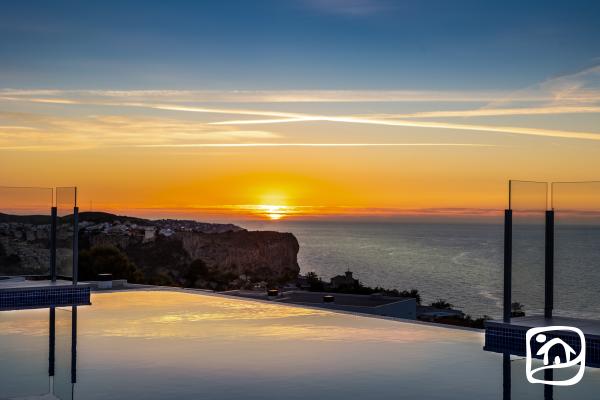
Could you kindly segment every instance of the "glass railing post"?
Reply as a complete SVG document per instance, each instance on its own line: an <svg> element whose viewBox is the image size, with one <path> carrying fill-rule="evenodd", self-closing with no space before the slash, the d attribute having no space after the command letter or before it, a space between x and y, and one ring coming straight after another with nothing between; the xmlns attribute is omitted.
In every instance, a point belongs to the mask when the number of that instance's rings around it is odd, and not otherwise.
<svg viewBox="0 0 600 400"><path fill-rule="evenodd" d="M545 318L552 318L553 314L554 292L554 211L551 210L546 211L545 234L545 291L544 314Z"/></svg>
<svg viewBox="0 0 600 400"><path fill-rule="evenodd" d="M51 378L55 375L55 352L56 330L55 332L56 327L55 323L56 315L55 307L50 307L49 312L49 362L48 373Z"/></svg>
<svg viewBox="0 0 600 400"><path fill-rule="evenodd" d="M50 278L52 282L56 282L57 274L56 267L56 263L57 231L57 207L51 207L51 220L50 243Z"/></svg>
<svg viewBox="0 0 600 400"><path fill-rule="evenodd" d="M74 286L78 283L78 214L79 210L78 207L74 207L73 212L73 247L72 252L73 250L72 269L72 280Z"/></svg>
<svg viewBox="0 0 600 400"><path fill-rule="evenodd" d="M511 400L511 374L510 353L504 351L503 356L503 400Z"/></svg>
<svg viewBox="0 0 600 400"><path fill-rule="evenodd" d="M506 209L504 216L504 292L503 315L504 322L509 323L511 318L512 304L512 210Z"/></svg>

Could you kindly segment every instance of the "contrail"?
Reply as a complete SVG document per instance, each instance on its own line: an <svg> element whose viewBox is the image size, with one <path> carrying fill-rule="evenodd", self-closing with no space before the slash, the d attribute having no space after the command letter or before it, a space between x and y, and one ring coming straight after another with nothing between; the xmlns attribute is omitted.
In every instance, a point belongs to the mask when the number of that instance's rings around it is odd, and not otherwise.
<svg viewBox="0 0 600 400"><path fill-rule="evenodd" d="M466 131L472 131L526 135L545 137L567 138L571 139L600 140L600 133L575 131L558 130L509 126L460 124L443 122L419 121L400 119L391 120L379 118L348 116L334 116L259 110L195 107L166 104L122 102L114 103L101 103L95 103L97 105L146 108L159 110L219 114L271 117L269 119L251 120L233 120L214 122L209 124L220 125L266 124L318 121L404 127L443 129ZM91 104L84 102L78 102L69 100L64 104Z"/></svg>
<svg viewBox="0 0 600 400"><path fill-rule="evenodd" d="M379 114L375 116L378 118L392 119L403 118L426 118L457 117L503 116L524 115L547 115L568 114L591 113L600 113L600 107L590 106L553 106L551 107L531 107L517 108L479 109L462 110L440 111L430 111L402 114Z"/></svg>
<svg viewBox="0 0 600 400"><path fill-rule="evenodd" d="M444 129L470 131L477 131L499 133L504 133L536 136L594 140L600 140L600 133L570 131L508 126L482 125L461 124L440 122L401 120L391 120L367 118L361 117L311 116L304 120L297 116L292 116L279 119L265 120L240 120L235 120L215 122L209 124L216 125L240 125L273 123L288 123L304 121L319 121L390 126Z"/></svg>
<svg viewBox="0 0 600 400"><path fill-rule="evenodd" d="M503 133L549 137L594 140L600 140L600 133L557 130L507 126L460 124L441 122L398 120L390 120L349 116L333 116L258 110L230 109L196 107L158 104L135 103L120 103L124 105L174 111L222 114L274 117L278 119L246 120L231 120L208 123L214 125L229 125L277 123L287 123L317 121L376 125L406 127L426 128Z"/></svg>
<svg viewBox="0 0 600 400"><path fill-rule="evenodd" d="M134 147L146 147L153 148L158 147L181 148L227 148L260 147L410 147L414 146L421 147L441 147L445 146L452 147L496 147L496 145L488 144L464 143L189 143L185 144L155 144L137 145Z"/></svg>

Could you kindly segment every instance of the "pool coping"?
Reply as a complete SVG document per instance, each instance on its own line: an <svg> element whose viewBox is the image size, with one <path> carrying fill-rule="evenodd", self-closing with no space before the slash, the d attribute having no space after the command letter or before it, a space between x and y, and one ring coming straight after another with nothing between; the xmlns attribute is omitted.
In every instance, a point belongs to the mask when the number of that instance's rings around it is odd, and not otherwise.
<svg viewBox="0 0 600 400"><path fill-rule="evenodd" d="M229 299L267 304L288 307L294 307L314 310L328 313L339 314L398 322L443 329L450 329L477 333L484 338L485 331L481 329L435 323L431 322L408 319L351 311L332 309L293 303L284 303L263 299L252 298L230 295L220 292L215 292L207 289L183 288L164 286L143 285L129 284L129 287L121 289L92 290L92 294L115 293L133 291L167 291L197 295L204 295Z"/></svg>

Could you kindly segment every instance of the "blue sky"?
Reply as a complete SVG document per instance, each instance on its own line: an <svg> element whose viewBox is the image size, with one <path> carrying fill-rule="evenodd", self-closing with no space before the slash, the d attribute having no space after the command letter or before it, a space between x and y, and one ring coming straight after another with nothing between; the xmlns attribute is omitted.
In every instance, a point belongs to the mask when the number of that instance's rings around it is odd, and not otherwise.
<svg viewBox="0 0 600 400"><path fill-rule="evenodd" d="M600 55L600 3L592 1L541 2L334 0L290 0L286 1L154 1L85 2L65 1L4 1L0 18L0 88L129 89L159 88L180 89L389 89L456 90L518 89L558 75L567 74L596 64Z"/></svg>
<svg viewBox="0 0 600 400"><path fill-rule="evenodd" d="M364 210L499 209L505 207L507 179L550 181L599 180L600 163L600 1L496 1L285 0L271 1L36 1L3 1L0 13L0 184L12 186L79 186L83 204L91 200L101 209L185 209L264 210L264 205L295 207L302 210L360 213Z"/></svg>

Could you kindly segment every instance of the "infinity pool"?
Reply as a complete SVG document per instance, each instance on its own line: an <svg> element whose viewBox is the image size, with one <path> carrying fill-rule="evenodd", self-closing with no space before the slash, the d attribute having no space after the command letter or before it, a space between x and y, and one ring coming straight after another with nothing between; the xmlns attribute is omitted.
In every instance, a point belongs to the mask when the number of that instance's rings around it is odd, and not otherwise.
<svg viewBox="0 0 600 400"><path fill-rule="evenodd" d="M291 306L174 291L131 291L92 295L92 306L0 312L0 398L127 399L364 399L384 398L405 399L545 399L544 395L559 399L597 399L600 391L600 375L597 370L588 368L582 381L573 387L552 388L528 383L525 378L525 361L514 357L504 363L502 355L483 351L483 333L349 315Z"/></svg>

